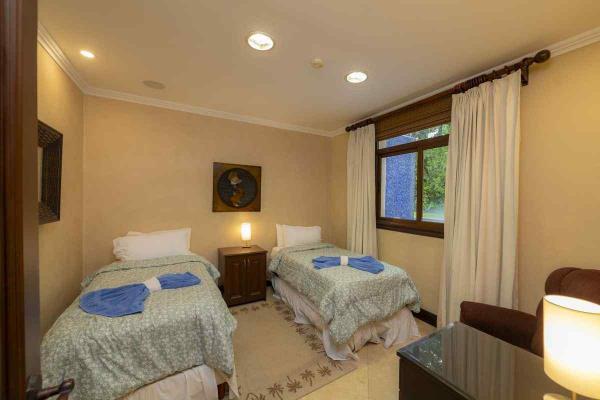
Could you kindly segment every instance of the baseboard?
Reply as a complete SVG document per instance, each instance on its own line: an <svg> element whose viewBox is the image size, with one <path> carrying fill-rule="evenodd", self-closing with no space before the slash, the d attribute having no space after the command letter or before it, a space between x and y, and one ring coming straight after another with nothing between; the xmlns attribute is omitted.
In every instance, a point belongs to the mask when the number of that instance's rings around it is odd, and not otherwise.
<svg viewBox="0 0 600 400"><path fill-rule="evenodd" d="M421 320L426 323L435 327L437 327L437 315L433 313L421 308L419 313L417 313L413 312L414 317Z"/></svg>

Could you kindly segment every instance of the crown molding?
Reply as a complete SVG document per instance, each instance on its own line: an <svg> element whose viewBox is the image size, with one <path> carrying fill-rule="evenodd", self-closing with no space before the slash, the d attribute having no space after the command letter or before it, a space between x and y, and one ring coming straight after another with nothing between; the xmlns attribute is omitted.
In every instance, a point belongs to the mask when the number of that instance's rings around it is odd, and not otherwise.
<svg viewBox="0 0 600 400"><path fill-rule="evenodd" d="M279 129L304 133L322 136L331 136L331 132L313 128L279 122L257 117L242 115L196 106L137 95L125 92L117 91L91 86L81 77L73 65L43 25L38 22L38 41L51 57L79 88L84 94L94 96L124 101L201 115L257 125L265 126Z"/></svg>
<svg viewBox="0 0 600 400"><path fill-rule="evenodd" d="M558 56L572 51L580 48L600 41L600 27L598 27L582 33L566 39L546 47L546 48L552 52L552 56Z"/></svg>
<svg viewBox="0 0 600 400"><path fill-rule="evenodd" d="M38 22L38 41L64 72L68 75L84 94L130 102L212 117L281 129L323 136L332 137L345 133L345 126L329 131L279 122L266 119L238 114L175 102L169 101L91 86L84 80L43 25ZM600 41L600 27L598 27L545 47L543 47L551 51L553 58L580 48ZM539 49L521 57L503 63L499 65L460 80L428 93L361 119L373 118L406 106L448 89L463 81L499 68L507 64L515 63L526 57L533 56Z"/></svg>
<svg viewBox="0 0 600 400"><path fill-rule="evenodd" d="M46 29L41 23L38 23L37 39L40 44L59 66L71 79L79 88L84 94L89 90L89 86L79 74L73 65Z"/></svg>
<svg viewBox="0 0 600 400"><path fill-rule="evenodd" d="M428 93L417 97L358 120L330 132L329 136L333 137L345 133L345 127L369 118L374 118L388 113L412 104L449 89L462 82L470 79L482 74L488 73L508 65L516 63L527 57L531 57L541 50L546 49L550 50L552 58L562 55L580 48L600 41L600 27L598 27L544 47L514 59L503 63L473 75L466 77Z"/></svg>
<svg viewBox="0 0 600 400"><path fill-rule="evenodd" d="M229 120L287 130L323 136L330 136L330 132L322 130L274 121L256 117L242 115L175 102L142 96L129 93L93 87L89 87L86 93L88 95L146 105L195 114Z"/></svg>

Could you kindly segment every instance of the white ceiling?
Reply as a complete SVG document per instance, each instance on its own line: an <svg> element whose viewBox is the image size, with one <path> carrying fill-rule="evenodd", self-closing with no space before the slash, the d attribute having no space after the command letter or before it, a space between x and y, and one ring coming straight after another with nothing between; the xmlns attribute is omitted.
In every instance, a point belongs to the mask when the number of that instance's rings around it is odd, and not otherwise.
<svg viewBox="0 0 600 400"><path fill-rule="evenodd" d="M84 0L39 0L39 16L42 23L87 84L93 87L118 91L329 132L389 107L600 25L600 0L505 0L501 2L476 0L251 0ZM273 51L258 52L245 45L246 36L253 31L266 31L276 40ZM345 81L345 75L352 70L365 70L370 77L364 84L352 85ZM141 85L143 80L161 81L167 86L162 92ZM97 54L93 61L81 57L78 50L86 48ZM311 68L310 60L321 57L326 65L318 70Z"/></svg>

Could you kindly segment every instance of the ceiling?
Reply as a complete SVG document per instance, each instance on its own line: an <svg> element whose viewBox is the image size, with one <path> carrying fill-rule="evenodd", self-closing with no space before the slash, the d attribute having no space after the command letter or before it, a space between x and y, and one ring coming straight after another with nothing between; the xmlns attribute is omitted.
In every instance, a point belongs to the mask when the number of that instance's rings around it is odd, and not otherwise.
<svg viewBox="0 0 600 400"><path fill-rule="evenodd" d="M39 0L39 19L87 84L96 87L309 128L325 133L336 131L345 125L377 112L600 25L600 0L505 0L501 2L474 0L311 0L293 1L271 0L152 0ZM260 52L247 47L246 38L253 31L267 32L275 39L275 46L272 51ZM348 84L344 75L354 70L368 72L369 79L361 84ZM159 81L167 85L165 90L152 89L141 84L145 80ZM91 61L78 55L81 48L93 51L97 57ZM323 59L325 66L321 69L311 68L310 61L316 57Z"/></svg>

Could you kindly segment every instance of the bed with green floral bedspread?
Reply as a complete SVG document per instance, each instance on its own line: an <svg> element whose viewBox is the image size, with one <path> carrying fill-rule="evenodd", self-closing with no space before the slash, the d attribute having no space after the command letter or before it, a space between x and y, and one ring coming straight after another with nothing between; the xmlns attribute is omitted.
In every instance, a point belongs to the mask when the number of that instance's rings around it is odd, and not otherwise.
<svg viewBox="0 0 600 400"><path fill-rule="evenodd" d="M191 272L202 280L199 285L176 289L152 292L146 300L143 313L115 318L89 314L80 309L78 297L57 320L45 336L42 345L42 369L45 386L57 385L65 378L75 378L75 388L69 399L106 400L119 398L143 386L187 369L204 364L229 376L234 372L234 359L232 338L237 322L230 313L215 283L219 273L213 265L202 256L186 255L139 261L115 262L92 274L82 282L83 292L141 282L153 277L167 273Z"/></svg>
<svg viewBox="0 0 600 400"><path fill-rule="evenodd" d="M324 322L328 324L333 341L340 344L346 343L359 328L367 323L383 320L405 307L415 312L420 310L420 298L414 283L410 277L403 269L383 262L384 270L376 275L347 266L340 266L317 270L312 263L313 259L320 256L338 256L345 255L353 257L363 256L327 243L319 243L283 248L273 256L268 269L290 284L316 306Z"/></svg>

